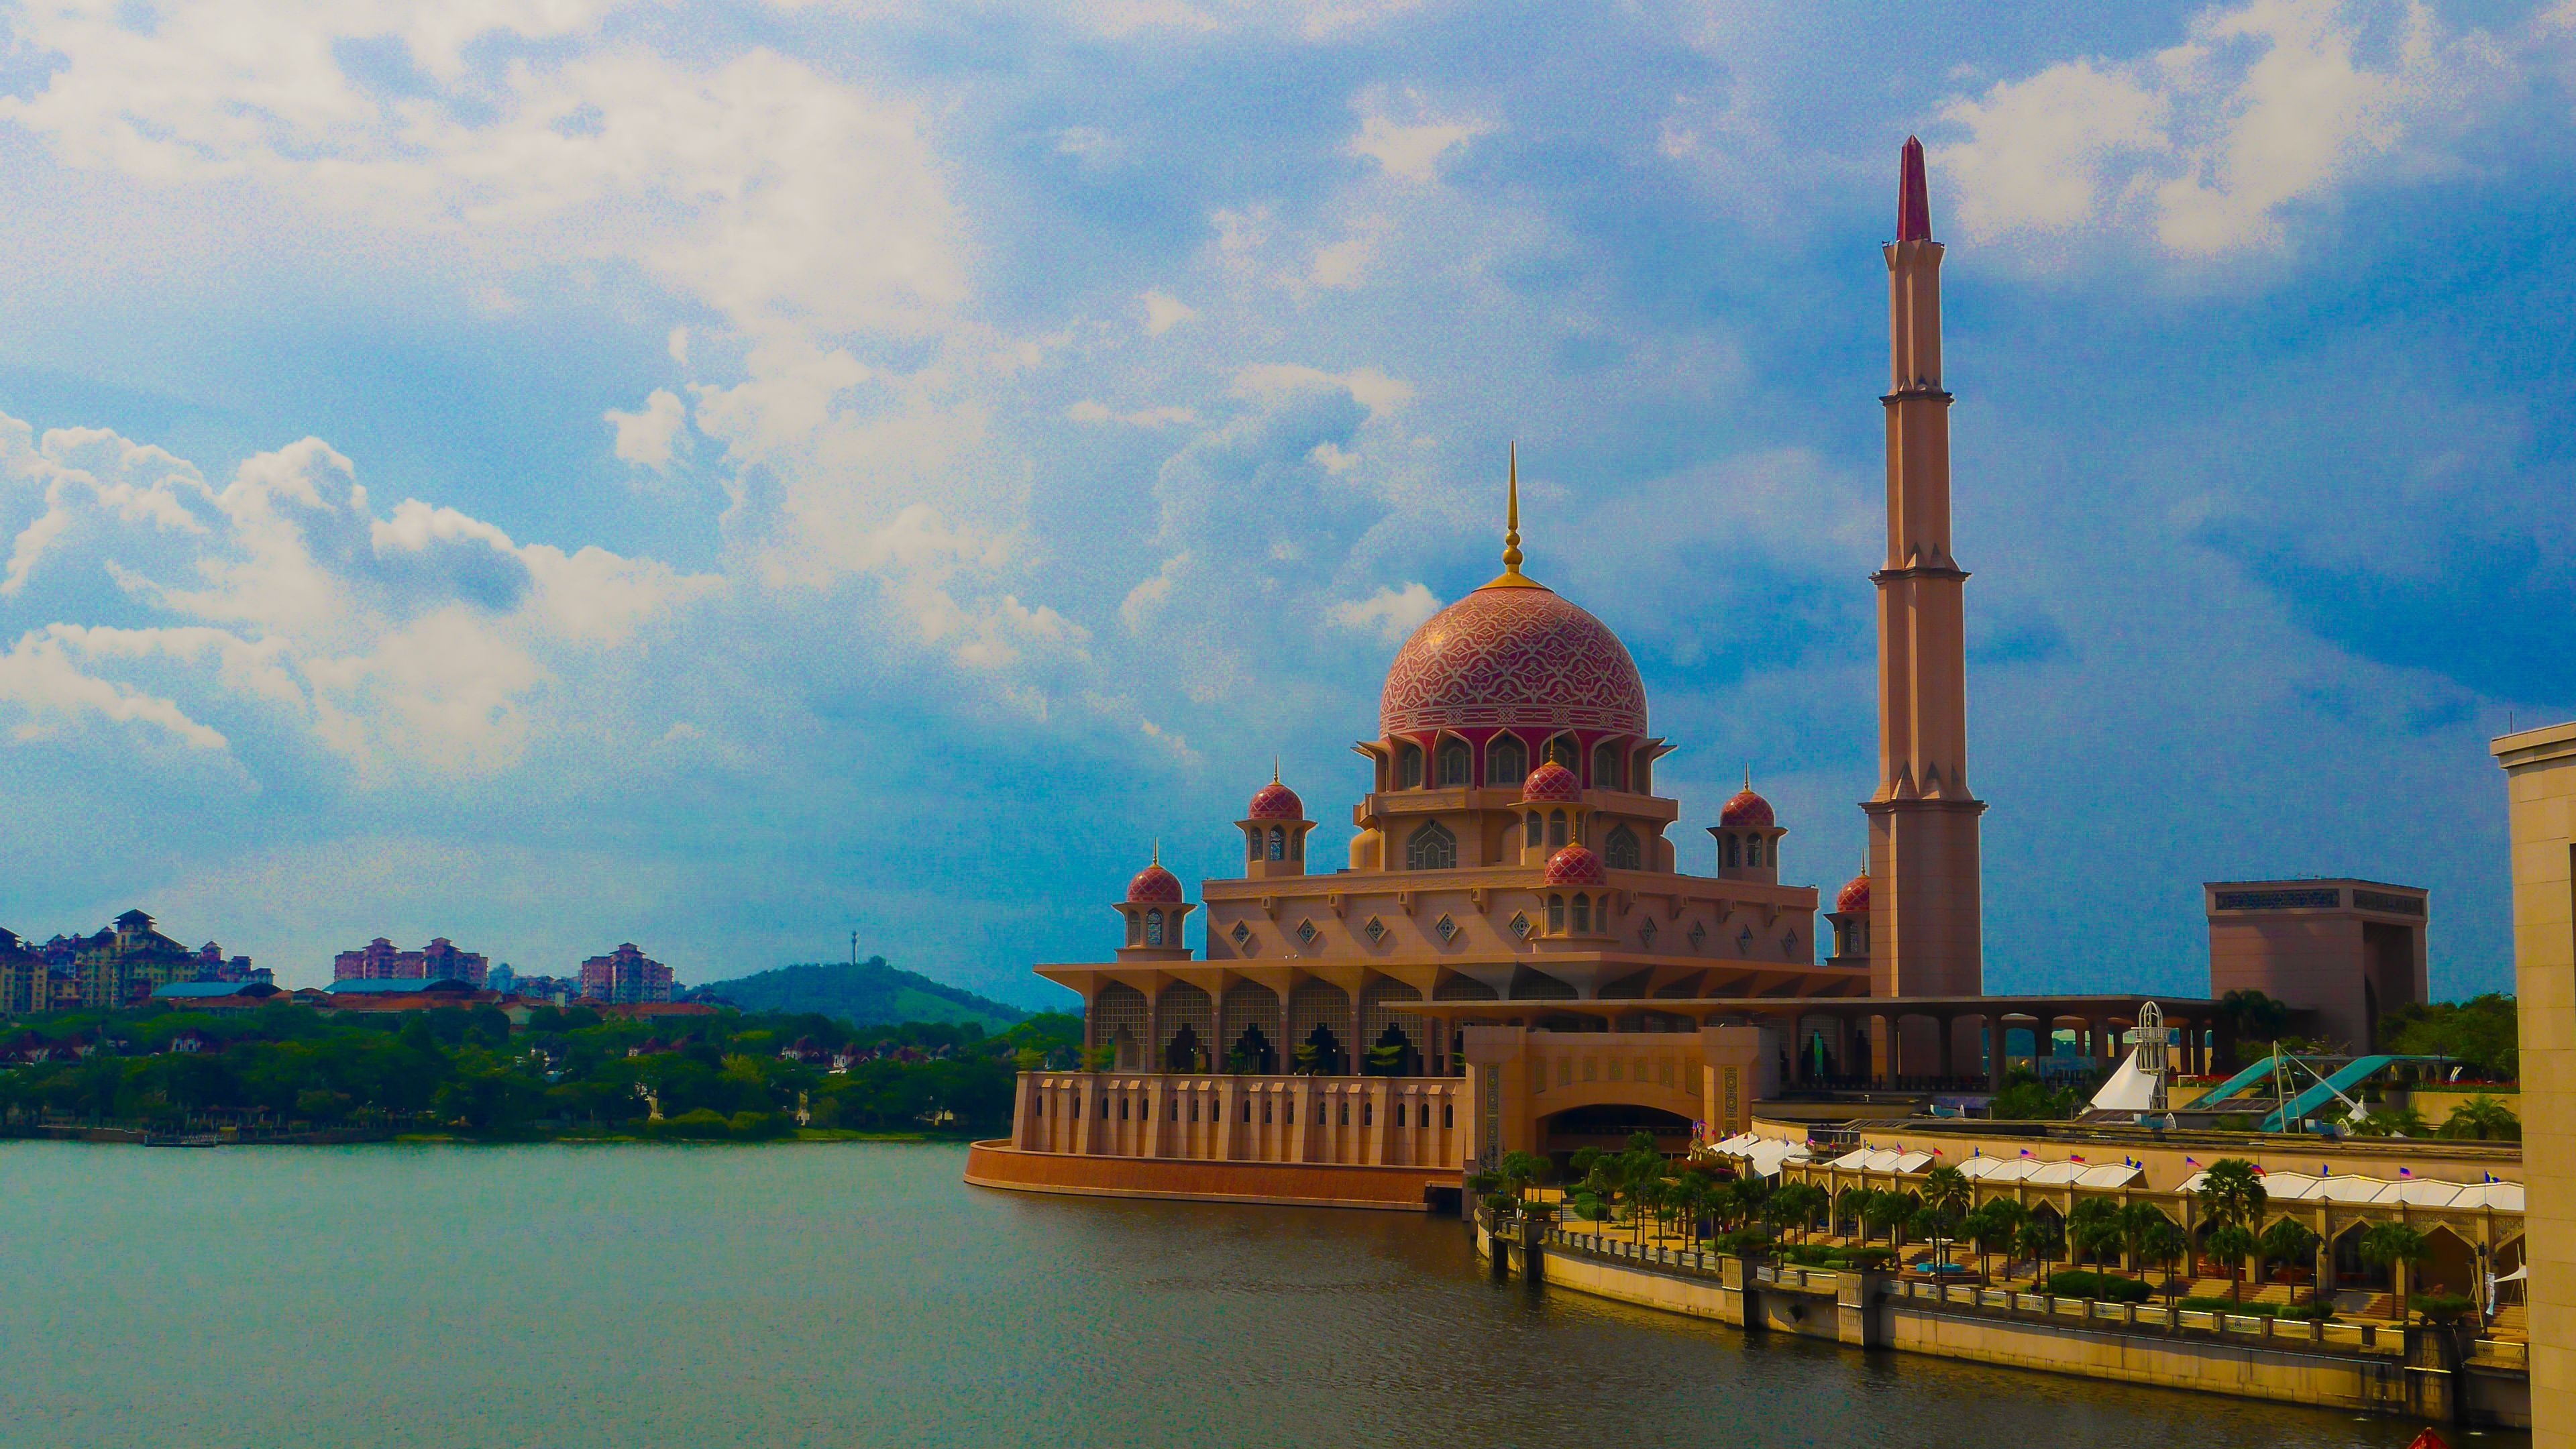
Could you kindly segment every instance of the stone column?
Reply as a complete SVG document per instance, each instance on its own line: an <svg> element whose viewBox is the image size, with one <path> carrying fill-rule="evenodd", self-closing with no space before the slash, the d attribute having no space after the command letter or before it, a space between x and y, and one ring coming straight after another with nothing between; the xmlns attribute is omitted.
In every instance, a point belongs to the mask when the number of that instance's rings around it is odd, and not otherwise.
<svg viewBox="0 0 2576 1449"><path fill-rule="evenodd" d="M1987 1073L1989 1090L1998 1093L2002 1092L2005 1079L2009 1018L1999 1013L1986 1018L1989 1039L1987 1049Z"/></svg>

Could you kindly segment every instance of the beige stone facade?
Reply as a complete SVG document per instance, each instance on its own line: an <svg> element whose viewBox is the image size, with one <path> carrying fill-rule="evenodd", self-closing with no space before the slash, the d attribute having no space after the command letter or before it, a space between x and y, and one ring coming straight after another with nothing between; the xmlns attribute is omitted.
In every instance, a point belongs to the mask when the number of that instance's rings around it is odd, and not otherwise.
<svg viewBox="0 0 2576 1449"><path fill-rule="evenodd" d="M2499 737L2491 747L2507 777L2522 1089L2518 1101L2523 1123L2529 1222L2531 1379L2535 1449L2576 1447L2576 722Z"/></svg>
<svg viewBox="0 0 2576 1449"><path fill-rule="evenodd" d="M2380 1018L2395 1009L2429 1001L2427 934L2430 895L2420 888L2353 879L2206 882L2204 890L2211 954L2211 996L2244 989L2258 990L2305 1014L2292 1030L2364 1053L2375 1048Z"/></svg>

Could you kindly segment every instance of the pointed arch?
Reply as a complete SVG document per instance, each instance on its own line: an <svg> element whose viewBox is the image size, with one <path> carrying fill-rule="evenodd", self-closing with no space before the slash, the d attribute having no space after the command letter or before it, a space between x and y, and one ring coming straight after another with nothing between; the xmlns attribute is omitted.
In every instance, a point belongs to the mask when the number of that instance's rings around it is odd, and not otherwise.
<svg viewBox="0 0 2576 1449"><path fill-rule="evenodd" d="M1641 870L1642 851L1639 836L1627 825L1622 823L1611 830L1605 841L1604 859L1610 869Z"/></svg>
<svg viewBox="0 0 2576 1449"><path fill-rule="evenodd" d="M1429 821L1420 826L1408 837L1406 845L1406 869L1411 870L1443 870L1457 868L1457 847L1455 834L1438 821Z"/></svg>
<svg viewBox="0 0 2576 1449"><path fill-rule="evenodd" d="M1529 772L1528 748L1518 737L1508 734L1500 734L1487 743L1487 783L1493 786L1516 787L1522 784Z"/></svg>

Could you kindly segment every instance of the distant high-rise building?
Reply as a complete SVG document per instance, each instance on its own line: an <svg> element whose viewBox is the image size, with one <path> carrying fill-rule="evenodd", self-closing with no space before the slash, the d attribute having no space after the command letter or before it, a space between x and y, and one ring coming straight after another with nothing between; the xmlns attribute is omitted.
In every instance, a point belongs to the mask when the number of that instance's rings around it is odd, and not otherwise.
<svg viewBox="0 0 2576 1449"><path fill-rule="evenodd" d="M488 957L458 949L446 938L435 938L421 951L401 951L379 936L362 949L340 952L334 959L334 980L369 980L392 979L456 980L480 988L486 984Z"/></svg>
<svg viewBox="0 0 2576 1449"><path fill-rule="evenodd" d="M586 959L580 971L581 995L584 999L618 1003L669 1001L672 995L672 973L669 967L645 957L633 943L623 943L611 954Z"/></svg>
<svg viewBox="0 0 2576 1449"><path fill-rule="evenodd" d="M492 966L486 974L483 984L486 989L505 994L516 994L518 983L516 973L509 963L503 962Z"/></svg>

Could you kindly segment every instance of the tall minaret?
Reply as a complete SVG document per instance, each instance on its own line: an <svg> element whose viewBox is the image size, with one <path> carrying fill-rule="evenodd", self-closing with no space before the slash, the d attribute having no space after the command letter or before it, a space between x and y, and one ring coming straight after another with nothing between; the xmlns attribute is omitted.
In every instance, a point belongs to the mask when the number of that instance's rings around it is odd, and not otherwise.
<svg viewBox="0 0 2576 1449"><path fill-rule="evenodd" d="M1982 990L1978 818L1985 806L1970 793L1966 754L1962 571L1952 556L1948 409L1953 398L1943 387L1939 279L1943 248L1932 239L1922 146L1910 137L1903 149L1896 241L1884 248L1890 278L1891 386L1886 397L1887 562L1872 578L1879 590L1879 785L1868 803L1872 995L1909 997L1976 995ZM1940 1069L1908 1060L1907 1075Z"/></svg>

